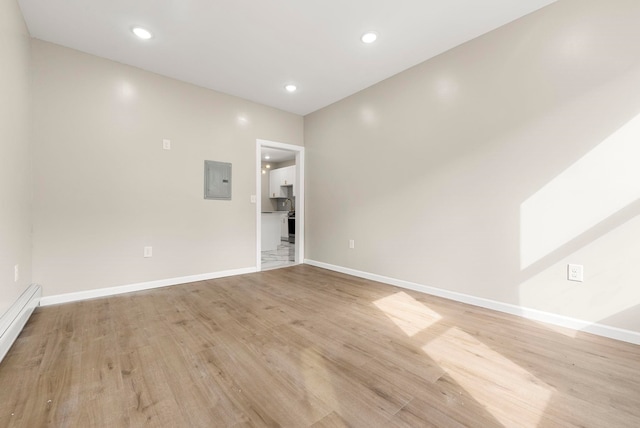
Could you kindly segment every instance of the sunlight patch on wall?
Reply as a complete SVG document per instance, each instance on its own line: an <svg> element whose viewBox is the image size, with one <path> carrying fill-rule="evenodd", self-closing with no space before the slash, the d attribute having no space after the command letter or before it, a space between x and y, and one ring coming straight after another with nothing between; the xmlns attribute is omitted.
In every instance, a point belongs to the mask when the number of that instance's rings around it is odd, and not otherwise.
<svg viewBox="0 0 640 428"><path fill-rule="evenodd" d="M637 268L640 264L640 217L638 215L614 228L588 244L521 283L519 287L519 305L593 323L606 319L640 304L640 272ZM585 281L581 283L567 281L566 264L576 260L585 266ZM633 328L632 324L625 328Z"/></svg>
<svg viewBox="0 0 640 428"><path fill-rule="evenodd" d="M422 347L423 351L443 369L470 395L504 426L536 427L540 421L555 390L550 386L520 366L455 326ZM469 371L468 367L473 367L473 371Z"/></svg>
<svg viewBox="0 0 640 428"><path fill-rule="evenodd" d="M640 198L640 114L610 136L591 151L521 204L520 211L520 266L524 269L578 236L626 206Z"/></svg>
<svg viewBox="0 0 640 428"><path fill-rule="evenodd" d="M373 302L376 307L386 314L386 316L408 336L412 336L427 328L441 319L440 315L412 297L404 292L399 292Z"/></svg>

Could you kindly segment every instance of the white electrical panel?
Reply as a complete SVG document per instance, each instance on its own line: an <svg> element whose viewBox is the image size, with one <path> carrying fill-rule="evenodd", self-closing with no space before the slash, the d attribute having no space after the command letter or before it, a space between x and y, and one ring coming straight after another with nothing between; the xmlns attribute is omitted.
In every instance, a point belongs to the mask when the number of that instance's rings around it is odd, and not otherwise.
<svg viewBox="0 0 640 428"><path fill-rule="evenodd" d="M229 163L205 160L204 177L204 199L225 200L231 200L231 195L232 185L231 181L232 175L232 164Z"/></svg>

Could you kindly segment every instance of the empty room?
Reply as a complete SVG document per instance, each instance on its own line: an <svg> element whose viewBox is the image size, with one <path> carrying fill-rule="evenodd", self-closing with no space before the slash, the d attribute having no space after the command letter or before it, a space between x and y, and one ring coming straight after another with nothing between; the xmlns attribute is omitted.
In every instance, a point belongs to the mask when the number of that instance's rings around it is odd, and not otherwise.
<svg viewBox="0 0 640 428"><path fill-rule="evenodd" d="M638 0L418 0L232 1L210 0L0 0L0 427L640 427L640 14Z"/></svg>

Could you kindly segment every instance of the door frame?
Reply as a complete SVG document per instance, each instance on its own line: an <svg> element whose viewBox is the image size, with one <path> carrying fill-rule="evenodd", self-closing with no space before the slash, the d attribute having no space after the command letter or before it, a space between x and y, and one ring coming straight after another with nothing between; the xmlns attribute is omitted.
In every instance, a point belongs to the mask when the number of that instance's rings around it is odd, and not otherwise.
<svg viewBox="0 0 640 428"><path fill-rule="evenodd" d="M305 158L304 147L290 144L258 139L256 141L256 267L257 271L261 271L261 226L262 172L261 174L262 165L261 152L263 148L271 148L295 152L296 177L297 195L295 205L295 264L300 264L304 262L304 231L305 215L304 211L305 191L304 183L305 171L304 172Z"/></svg>

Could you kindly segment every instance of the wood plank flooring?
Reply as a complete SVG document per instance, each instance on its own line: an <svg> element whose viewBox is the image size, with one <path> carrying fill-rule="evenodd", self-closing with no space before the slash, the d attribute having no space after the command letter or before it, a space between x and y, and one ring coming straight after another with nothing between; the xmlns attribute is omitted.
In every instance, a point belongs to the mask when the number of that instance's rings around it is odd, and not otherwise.
<svg viewBox="0 0 640 428"><path fill-rule="evenodd" d="M422 427L640 427L640 346L570 331L309 266L301 266L183 285L70 304L38 308L0 367L0 427Z"/></svg>

